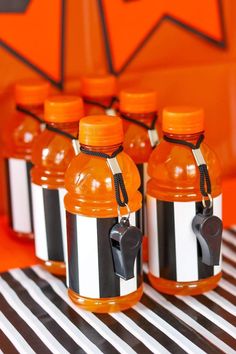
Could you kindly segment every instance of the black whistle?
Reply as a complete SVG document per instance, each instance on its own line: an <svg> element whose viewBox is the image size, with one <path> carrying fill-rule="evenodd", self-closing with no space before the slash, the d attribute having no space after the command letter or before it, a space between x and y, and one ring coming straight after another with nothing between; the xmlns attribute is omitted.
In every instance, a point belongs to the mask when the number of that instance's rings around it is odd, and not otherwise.
<svg viewBox="0 0 236 354"><path fill-rule="evenodd" d="M220 254L222 237L223 227L222 220L216 216L214 216L212 208L204 208L203 213L198 213L194 218L192 222L192 227L195 234L200 244L201 249L202 253L202 262L208 266L219 265L220 259Z"/></svg>
<svg viewBox="0 0 236 354"><path fill-rule="evenodd" d="M142 243L142 232L138 228L134 226L130 226L129 219L123 216L120 221L120 222L113 226L110 233L110 238L113 258L114 268L116 275L126 280L128 280L134 277L134 263Z"/></svg>

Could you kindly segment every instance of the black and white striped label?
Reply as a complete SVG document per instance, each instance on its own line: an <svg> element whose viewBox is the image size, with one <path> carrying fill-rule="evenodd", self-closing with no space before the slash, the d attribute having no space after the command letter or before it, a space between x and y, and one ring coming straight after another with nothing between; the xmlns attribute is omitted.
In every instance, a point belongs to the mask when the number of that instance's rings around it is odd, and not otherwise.
<svg viewBox="0 0 236 354"><path fill-rule="evenodd" d="M36 256L40 259L45 261L49 260L54 261L59 261L64 262L67 258L66 229L66 217L64 205L64 197L67 191L63 188L53 189L48 189L33 183L32 184L32 192L33 208L34 222L35 244Z"/></svg>
<svg viewBox="0 0 236 354"><path fill-rule="evenodd" d="M118 222L118 218L96 218L73 214L67 211L67 226L68 248L68 273L67 286L81 296L91 298L107 298L127 295L137 290L142 285L142 272L141 249L134 263L134 278L127 280L122 279L117 276L114 271L112 252L110 241L110 229ZM130 214L130 225L139 227L139 214L136 212Z"/></svg>
<svg viewBox="0 0 236 354"><path fill-rule="evenodd" d="M33 224L32 205L31 192L30 171L32 167L32 163L28 161L21 159L9 158L5 159L6 175L7 184L8 204L8 210L10 225L14 231L24 233L33 233Z"/></svg>
<svg viewBox="0 0 236 354"><path fill-rule="evenodd" d="M148 226L149 244L149 270L154 276L164 278L169 280L185 282L192 281L197 281L218 274L221 270L221 264L216 266L210 266L206 265L201 262L201 250L195 234L192 229L192 221L197 212L201 211L202 206L202 202L171 202L161 201L147 195ZM220 195L213 199L213 214L222 219L222 196Z"/></svg>
<svg viewBox="0 0 236 354"><path fill-rule="evenodd" d="M147 182L149 179L149 177L147 171L148 163L144 163L142 164L137 164L137 167L139 171L141 182L139 190L142 195L142 207L140 210L140 228L143 234L143 235L147 236L147 231L148 233L147 226L147 203L146 194Z"/></svg>

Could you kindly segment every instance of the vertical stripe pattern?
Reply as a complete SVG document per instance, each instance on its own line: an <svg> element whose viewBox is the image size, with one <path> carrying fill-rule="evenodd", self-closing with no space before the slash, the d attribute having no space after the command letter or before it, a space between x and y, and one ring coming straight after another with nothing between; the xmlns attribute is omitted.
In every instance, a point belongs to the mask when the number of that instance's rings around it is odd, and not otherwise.
<svg viewBox="0 0 236 354"><path fill-rule="evenodd" d="M7 200L7 204L8 222L10 227L12 228L13 226L12 210L11 197L10 179L10 177L9 164L8 159L4 159L5 167L5 176L6 186Z"/></svg>
<svg viewBox="0 0 236 354"><path fill-rule="evenodd" d="M157 230L158 226L157 221L157 208L156 199L151 197L147 195L148 227L148 245L149 251L148 249L149 259L149 269L152 274L157 277L161 276L160 275L160 271L159 248L159 239L157 236Z"/></svg>
<svg viewBox="0 0 236 354"><path fill-rule="evenodd" d="M138 172L139 170L140 178L141 182L139 190L142 195L142 207L140 210L140 228L144 236L145 235L146 237L147 233L147 207L146 192L146 188L147 182L149 178L147 172L147 163L142 163L144 164L137 164Z"/></svg>
<svg viewBox="0 0 236 354"><path fill-rule="evenodd" d="M6 173L7 186L8 198L8 212L11 226L14 231L22 233L33 233L32 199L31 201L30 175L30 170L32 166L31 162L25 160L13 158L8 158L10 159L5 159Z"/></svg>
<svg viewBox="0 0 236 354"><path fill-rule="evenodd" d="M113 262L112 250L110 240L110 231L114 225L118 222L118 218L95 218L72 214L67 211L67 227L68 249L68 275L69 273L68 286L81 296L91 298L108 298L127 295L137 290L142 282L141 259L141 252L139 252L134 264L134 278L127 280L121 279L115 274ZM136 226L138 219L136 216L138 212L130 214L130 224Z"/></svg>
<svg viewBox="0 0 236 354"><path fill-rule="evenodd" d="M97 285L100 286L100 292L98 297L104 298L109 297L119 296L121 289L120 285L120 281L118 277L114 275L114 270L113 261L110 244L109 233L112 227L118 222L118 218L113 218L107 219L96 219L97 233L98 237L95 243L95 246L97 241L97 251L99 255L99 281ZM106 274L106 276L103 275Z"/></svg>
<svg viewBox="0 0 236 354"><path fill-rule="evenodd" d="M150 272L155 276L170 280L183 282L194 281L210 277L217 274L221 271L221 260L219 265L209 266L202 263L201 258L201 249L198 241L192 229L192 220L197 213L202 211L202 202L169 202L157 200L151 196L147 196L148 223L149 245L149 264ZM213 214L221 218L222 214L221 203L222 205L221 195L213 199Z"/></svg>
<svg viewBox="0 0 236 354"><path fill-rule="evenodd" d="M176 269L176 263L175 240L176 235L175 232L174 203L167 202L157 201L157 223L158 227L157 231L158 237L159 264L160 268L160 277L172 280L174 280L177 278Z"/></svg>
<svg viewBox="0 0 236 354"><path fill-rule="evenodd" d="M66 212L64 204L64 199L66 192L67 194L66 189L62 188L60 188L59 190L58 188L59 197L59 201L60 217L61 221L62 237L63 258L63 259L66 265L66 275L68 278L68 266L67 268L68 260L67 242L67 238L66 219Z"/></svg>
<svg viewBox="0 0 236 354"><path fill-rule="evenodd" d="M219 195L219 196L213 199L213 205L214 215L222 219L222 195ZM222 268L222 249L221 247L221 252L219 265L214 266L214 275L215 275L221 272Z"/></svg>
<svg viewBox="0 0 236 354"><path fill-rule="evenodd" d="M175 229L176 239L175 237L176 245L176 254L181 254L184 249L184 263L183 258L179 257L176 258L176 266L177 280L186 281L198 279L198 271L197 267L193 267L193 264L198 264L198 253L196 252L197 248L197 239L195 235L192 230L192 223L193 215L195 215L195 202L182 203L180 202L174 202L175 220Z"/></svg>
<svg viewBox="0 0 236 354"><path fill-rule="evenodd" d="M59 261L63 262L67 260L66 227L66 216L64 206L64 196L66 192L64 188L56 189L48 189L33 183L32 184L32 193L33 209L34 221L35 243L36 254L38 258L45 261L49 260L54 261Z"/></svg>
<svg viewBox="0 0 236 354"><path fill-rule="evenodd" d="M201 248L199 243L197 243L197 257L199 261L198 262L198 269L199 279L207 278L210 277L214 275L214 266L210 266L203 263L202 263L201 259L202 253ZM196 214L198 213L202 213L203 207L201 202L197 202L195 206L196 210Z"/></svg>

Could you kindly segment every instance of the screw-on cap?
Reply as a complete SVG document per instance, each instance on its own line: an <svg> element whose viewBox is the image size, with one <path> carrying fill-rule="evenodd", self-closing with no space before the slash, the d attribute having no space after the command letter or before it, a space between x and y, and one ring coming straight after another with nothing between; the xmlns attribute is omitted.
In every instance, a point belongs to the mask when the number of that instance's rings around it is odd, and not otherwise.
<svg viewBox="0 0 236 354"><path fill-rule="evenodd" d="M84 113L83 106L83 102L80 97L74 96L60 95L62 96L55 96L51 97L45 101L44 110L44 117L45 121L49 122L62 123L78 121L83 117Z"/></svg>
<svg viewBox="0 0 236 354"><path fill-rule="evenodd" d="M86 97L107 97L116 95L117 91L117 82L115 77L111 75L98 75L96 76L91 76L83 77L81 80L81 84L82 88L81 89L82 95Z"/></svg>
<svg viewBox="0 0 236 354"><path fill-rule="evenodd" d="M80 122L79 133L79 140L80 144L95 146L107 146L119 144L123 143L123 129L122 120L118 117L111 117L100 115L95 116L89 116L82 118Z"/></svg>
<svg viewBox="0 0 236 354"><path fill-rule="evenodd" d="M130 89L126 89L121 91L120 96L120 108L121 112L138 113L148 113L157 111L157 92L152 90L146 90Z"/></svg>
<svg viewBox="0 0 236 354"><path fill-rule="evenodd" d="M180 134L192 134L200 132L204 130L204 111L202 108L183 106L178 106L174 107L167 107L163 110L162 119L162 128L163 132L167 133Z"/></svg>
<svg viewBox="0 0 236 354"><path fill-rule="evenodd" d="M27 79L20 81L15 84L15 100L17 104L26 105L42 105L47 97L48 97L49 91L50 86L49 83L43 80L39 79Z"/></svg>

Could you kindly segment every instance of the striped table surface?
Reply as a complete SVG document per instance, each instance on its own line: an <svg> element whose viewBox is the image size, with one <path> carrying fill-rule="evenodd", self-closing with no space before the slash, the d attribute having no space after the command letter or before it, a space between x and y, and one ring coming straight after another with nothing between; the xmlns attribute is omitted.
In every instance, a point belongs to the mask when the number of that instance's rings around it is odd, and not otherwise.
<svg viewBox="0 0 236 354"><path fill-rule="evenodd" d="M0 352L11 354L18 353L86 353L192 353L196 354L207 353L236 353L236 309L235 305L236 285L236 274L235 270L236 260L236 228L224 231L223 254L223 277L216 289L199 296L191 297L172 296L160 294L149 285L147 278L147 265L144 265L144 294L140 302L132 308L124 312L109 314L95 314L84 311L75 306L68 298L64 281L50 274L37 265L30 268L20 269L13 269L0 274Z"/></svg>

